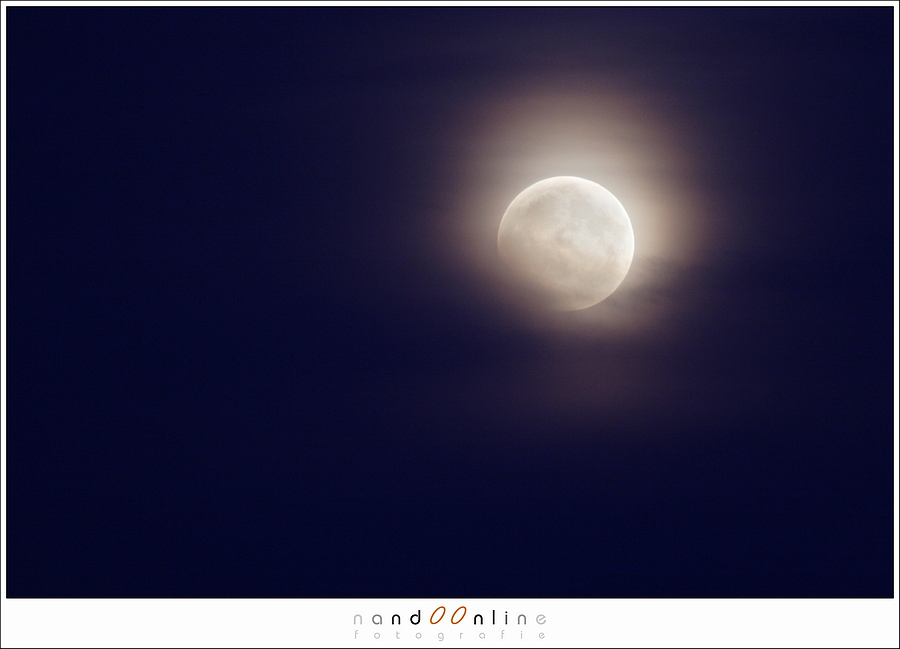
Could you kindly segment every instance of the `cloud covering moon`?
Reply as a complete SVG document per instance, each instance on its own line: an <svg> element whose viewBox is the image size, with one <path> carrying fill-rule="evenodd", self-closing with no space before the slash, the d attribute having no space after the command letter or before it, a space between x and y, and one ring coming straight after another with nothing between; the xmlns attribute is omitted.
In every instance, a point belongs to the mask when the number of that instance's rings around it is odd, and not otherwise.
<svg viewBox="0 0 900 649"><path fill-rule="evenodd" d="M552 308L565 311L585 309L609 297L623 281L631 265L634 254L634 235L630 220L623 206L608 190L596 183L574 176L560 176L543 180L528 187L513 200L503 217L498 234L498 248L501 257L524 285Z"/></svg>

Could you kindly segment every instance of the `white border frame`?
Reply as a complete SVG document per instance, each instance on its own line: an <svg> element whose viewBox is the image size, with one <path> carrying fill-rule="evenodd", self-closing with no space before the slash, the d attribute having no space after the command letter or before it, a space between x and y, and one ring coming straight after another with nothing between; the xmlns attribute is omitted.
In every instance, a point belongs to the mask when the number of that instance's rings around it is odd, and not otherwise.
<svg viewBox="0 0 900 649"><path fill-rule="evenodd" d="M6 599L6 494L7 350L6 73L6 11L8 6L54 6L111 5L124 6L247 5L393 5L397 2L122 2L24 1L2 3L2 38L0 91L2 99L0 205L0 347L0 369L2 373L0 461L3 465L0 582L0 643L4 647L61 647L360 646L393 647L449 646L696 647L797 647L824 646L900 647L898 524L898 402L898 269L898 151L897 63L894 69L894 401L894 599L674 599L628 600L606 599L418 600L353 599L103 599ZM474 610L498 610L546 616L542 639L532 623L529 638L516 638L519 628L510 625L503 638L498 637L502 627L486 627L486 639L479 639L475 627L421 626L423 638L416 640L414 626L353 625L353 615L394 614L421 609L425 613L440 605L453 609L462 604ZM898 6L896 2L625 2L588 2L583 4L625 6L695 5L764 6L893 6L894 58L898 59ZM411 2L417 5L505 5L519 2ZM378 640L373 637L378 628L386 629ZM554 1L528 4L559 6Z"/></svg>

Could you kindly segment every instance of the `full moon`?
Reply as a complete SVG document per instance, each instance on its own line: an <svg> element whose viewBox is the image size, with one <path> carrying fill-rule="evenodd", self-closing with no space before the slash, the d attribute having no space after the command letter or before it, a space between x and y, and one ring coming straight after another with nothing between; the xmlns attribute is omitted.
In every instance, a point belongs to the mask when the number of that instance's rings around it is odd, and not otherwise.
<svg viewBox="0 0 900 649"><path fill-rule="evenodd" d="M501 221L498 237L499 254L526 288L535 293L553 309L571 311L588 308L610 296L624 280L632 262L634 250L634 236L630 220L623 206L608 190L598 184L578 177L560 176L539 181L522 191L510 204Z"/></svg>

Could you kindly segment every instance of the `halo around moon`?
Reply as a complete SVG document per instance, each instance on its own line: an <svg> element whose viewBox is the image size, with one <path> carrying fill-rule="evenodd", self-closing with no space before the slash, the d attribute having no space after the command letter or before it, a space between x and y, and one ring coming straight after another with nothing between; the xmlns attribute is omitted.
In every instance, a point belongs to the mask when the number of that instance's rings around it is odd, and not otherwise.
<svg viewBox="0 0 900 649"><path fill-rule="evenodd" d="M535 294L550 307L559 310L580 310L595 305L610 296L623 281L631 265L634 252L634 235L630 220L623 206L608 190L596 183L574 176L559 176L540 181L523 190L510 204L501 221L498 236L499 254L526 289Z"/></svg>

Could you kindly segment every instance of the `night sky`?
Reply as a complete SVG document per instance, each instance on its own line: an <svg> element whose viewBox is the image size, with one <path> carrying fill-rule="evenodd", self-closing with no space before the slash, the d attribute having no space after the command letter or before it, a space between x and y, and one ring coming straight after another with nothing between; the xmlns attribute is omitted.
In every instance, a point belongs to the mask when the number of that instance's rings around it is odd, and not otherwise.
<svg viewBox="0 0 900 649"><path fill-rule="evenodd" d="M707 8L9 7L7 30L7 366L7 590L18 597L891 597L893 575L893 37L891 7ZM506 206L530 183L557 175L583 176L608 188L626 207L635 229L635 259L625 283L607 300L582 312L551 313L518 298L499 268L496 232Z"/></svg>

